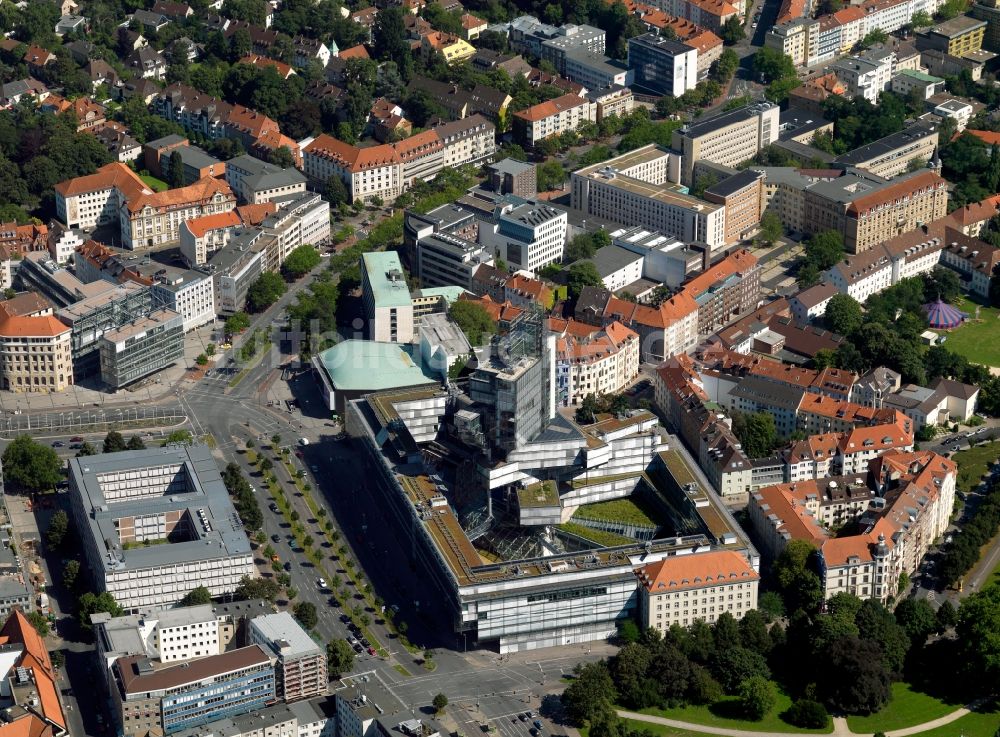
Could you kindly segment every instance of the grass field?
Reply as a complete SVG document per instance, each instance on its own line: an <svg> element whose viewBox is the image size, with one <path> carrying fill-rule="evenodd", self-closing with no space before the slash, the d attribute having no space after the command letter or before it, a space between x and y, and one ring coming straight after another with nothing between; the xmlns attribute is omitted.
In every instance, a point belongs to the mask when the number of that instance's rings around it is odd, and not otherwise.
<svg viewBox="0 0 1000 737"><path fill-rule="evenodd" d="M957 464L959 469L956 484L957 490L967 492L979 484L981 477L987 473L989 464L997 460L1000 455L1000 442L996 441L957 452L952 456L952 460Z"/></svg>
<svg viewBox="0 0 1000 737"><path fill-rule="evenodd" d="M148 186L156 192L160 192L168 189L168 184L165 182L157 178L150 175L141 175L140 178Z"/></svg>
<svg viewBox="0 0 1000 737"><path fill-rule="evenodd" d="M790 707L791 699L779 690L775 707L763 720L757 722L747 721L731 715L735 712L737 697L726 697L710 706L689 706L673 709L662 710L658 709L644 709L642 713L680 720L693 723L743 730L749 733L755 732L782 732L826 734L832 732L832 724L821 730L808 730L796 727L783 721L779 715Z"/></svg>
<svg viewBox="0 0 1000 737"><path fill-rule="evenodd" d="M893 684L893 698L887 706L876 714L868 716L848 716L848 725L854 733L869 733L903 728L928 722L950 713L961 706L961 704L948 704L929 695L911 690L909 684L897 682Z"/></svg>
<svg viewBox="0 0 1000 737"><path fill-rule="evenodd" d="M919 737L994 737L1000 723L1000 709L994 704L980 711L969 714L945 726L919 733Z"/></svg>
<svg viewBox="0 0 1000 737"><path fill-rule="evenodd" d="M954 304L956 308L970 315L970 320L958 328L950 331L936 331L940 334L948 336L944 346L976 363L1000 367L1000 314L1000 309L980 305L980 322L973 321L977 304L964 296Z"/></svg>
<svg viewBox="0 0 1000 737"><path fill-rule="evenodd" d="M610 547L635 543L634 539L614 533L601 530L592 529L575 523L565 523L557 526L557 529L582 537L599 545Z"/></svg>
<svg viewBox="0 0 1000 737"><path fill-rule="evenodd" d="M705 733L679 729L645 722L636 720L625 720L629 729L639 731L644 730L658 737L705 737ZM581 737L600 737L597 735L591 736L588 728L580 728Z"/></svg>
<svg viewBox="0 0 1000 737"><path fill-rule="evenodd" d="M578 516L591 519L647 526L656 526L657 522L641 505L629 498L624 498L608 501L584 505L578 508L574 516Z"/></svg>

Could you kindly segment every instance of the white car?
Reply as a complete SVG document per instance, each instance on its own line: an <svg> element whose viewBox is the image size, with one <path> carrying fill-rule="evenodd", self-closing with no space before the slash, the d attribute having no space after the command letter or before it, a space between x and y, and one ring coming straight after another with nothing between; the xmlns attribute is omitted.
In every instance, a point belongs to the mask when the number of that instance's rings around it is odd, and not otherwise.
<svg viewBox="0 0 1000 737"><path fill-rule="evenodd" d="M316 582L318 587L322 589L328 588L324 578L318 578Z"/></svg>

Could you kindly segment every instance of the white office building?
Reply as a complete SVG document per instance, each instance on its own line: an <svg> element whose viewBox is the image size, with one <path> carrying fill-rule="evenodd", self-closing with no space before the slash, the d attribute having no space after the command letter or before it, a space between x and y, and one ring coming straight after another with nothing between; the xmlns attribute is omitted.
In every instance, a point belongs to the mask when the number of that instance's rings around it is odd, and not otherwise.
<svg viewBox="0 0 1000 737"><path fill-rule="evenodd" d="M515 270L526 270L534 272L560 260L565 246L568 222L567 212L541 202L532 201L516 207L509 207L500 215L498 223L492 229L486 224L480 225L480 241Z"/></svg>

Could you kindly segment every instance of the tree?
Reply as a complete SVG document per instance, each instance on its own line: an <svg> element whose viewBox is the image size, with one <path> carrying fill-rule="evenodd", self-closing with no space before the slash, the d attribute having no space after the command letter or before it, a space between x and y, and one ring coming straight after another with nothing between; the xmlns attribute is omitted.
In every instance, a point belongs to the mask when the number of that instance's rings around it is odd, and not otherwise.
<svg viewBox="0 0 1000 737"><path fill-rule="evenodd" d="M885 31L879 28L876 28L868 32L864 38L859 42L859 46L865 49L869 48L873 46L886 43L888 39L888 36Z"/></svg>
<svg viewBox="0 0 1000 737"><path fill-rule="evenodd" d="M94 455L98 453L97 449L88 441L84 441L78 451L76 455L78 457L82 457Z"/></svg>
<svg viewBox="0 0 1000 737"><path fill-rule="evenodd" d="M745 35L743 27L737 15L733 15L725 22L721 30L721 37L726 45L733 45L744 39Z"/></svg>
<svg viewBox="0 0 1000 737"><path fill-rule="evenodd" d="M995 691L1000 682L1000 584L994 583L966 598L959 607L956 629L957 638L962 652L971 672L975 673L985 692Z"/></svg>
<svg viewBox="0 0 1000 737"><path fill-rule="evenodd" d="M863 312L860 304L850 295L838 293L832 296L827 304L823 319L825 326L834 332L844 336L850 336L860 327L863 321Z"/></svg>
<svg viewBox="0 0 1000 737"><path fill-rule="evenodd" d="M248 328L250 324L249 316L244 312L238 311L226 319L224 326L225 333L230 336L238 334L242 332Z"/></svg>
<svg viewBox="0 0 1000 737"><path fill-rule="evenodd" d="M310 602L303 601L297 603L293 608L293 612L295 617L305 629L310 630L316 627L318 620L316 605Z"/></svg>
<svg viewBox="0 0 1000 737"><path fill-rule="evenodd" d="M767 211L761 216L760 223L760 230L758 236L759 241L764 245L770 246L780 238L783 234L783 226L779 217L771 211Z"/></svg>
<svg viewBox="0 0 1000 737"><path fill-rule="evenodd" d="M947 302L955 302L961 295L962 284L958 275L953 269L936 265L932 271L923 275L925 298L929 300L940 299Z"/></svg>
<svg viewBox="0 0 1000 737"><path fill-rule="evenodd" d="M730 612L723 612L716 621L713 626L713 635L717 651L741 645L741 638L739 625Z"/></svg>
<svg viewBox="0 0 1000 737"><path fill-rule="evenodd" d="M46 534L46 541L49 548L53 550L60 548L65 539L69 524L69 519L67 513L62 510L57 510L52 516Z"/></svg>
<svg viewBox="0 0 1000 737"><path fill-rule="evenodd" d="M930 634L934 633L937 629L936 614L933 608L926 599L907 598L898 604L893 613L897 622L904 630L914 646L922 645Z"/></svg>
<svg viewBox="0 0 1000 737"><path fill-rule="evenodd" d="M442 693L437 693L434 697L432 701L432 705L436 712L440 713L445 709L448 704L448 700L446 695Z"/></svg>
<svg viewBox="0 0 1000 737"><path fill-rule="evenodd" d="M604 708L611 708L617 699L617 690L604 661L585 664L578 664L574 669L575 678L564 691L561 700L570 722L578 726L583 726Z"/></svg>
<svg viewBox="0 0 1000 737"><path fill-rule="evenodd" d="M567 280L569 295L573 300L578 299L583 288L587 286L602 287L604 286L601 276L593 262L589 261L582 261L573 264L569 267Z"/></svg>
<svg viewBox="0 0 1000 737"><path fill-rule="evenodd" d="M208 358L203 352L196 357L195 362L198 366L204 366L208 364Z"/></svg>
<svg viewBox="0 0 1000 737"><path fill-rule="evenodd" d="M17 436L7 447L2 454L2 460L5 482L9 488L30 493L35 493L53 488L62 480L62 462L52 447L35 442L28 434Z"/></svg>
<svg viewBox="0 0 1000 737"><path fill-rule="evenodd" d="M766 660L760 654L739 645L716 653L712 660L712 673L726 692L732 694L738 693L740 685L744 680L758 676L769 679L771 674Z"/></svg>
<svg viewBox="0 0 1000 737"><path fill-rule="evenodd" d="M809 612L818 610L823 598L822 587L818 574L812 569L812 561L816 548L807 540L790 540L772 566L772 575L775 580L776 587L784 602L785 611L792 613L799 609Z"/></svg>
<svg viewBox="0 0 1000 737"><path fill-rule="evenodd" d="M497 326L490 315L480 303L468 300L456 300L449 309L449 315L462 330L472 346L481 346L491 336L496 333Z"/></svg>
<svg viewBox="0 0 1000 737"><path fill-rule="evenodd" d="M281 268L286 279L297 280L311 271L320 263L321 259L320 255L316 248L307 244L303 244L294 249L287 257Z"/></svg>
<svg viewBox="0 0 1000 737"><path fill-rule="evenodd" d="M92 627L91 618L92 614L100 612L110 613L112 617L122 616L123 612L122 608L118 605L111 593L105 592L98 594L87 592L78 598L77 615L81 625L84 629L88 630Z"/></svg>
<svg viewBox="0 0 1000 737"><path fill-rule="evenodd" d="M877 643L882 655L882 662L889 673L901 673L907 652L910 646L910 640L904 630L896 621L892 614L885 606L875 599L869 599L862 602L854 619L861 639Z"/></svg>
<svg viewBox="0 0 1000 737"><path fill-rule="evenodd" d="M769 84L777 80L797 76L794 61L788 56L776 50L764 47L758 50L754 56L752 69L755 75L765 84Z"/></svg>
<svg viewBox="0 0 1000 737"><path fill-rule="evenodd" d="M566 174L563 166L558 160L550 159L537 167L536 171L537 175L537 188L539 192L542 192L556 189L562 186L566 178Z"/></svg>
<svg viewBox="0 0 1000 737"><path fill-rule="evenodd" d="M248 600L263 599L273 603L281 591L277 583L274 579L252 578L249 576L244 576L240 581L234 593L234 597L238 600Z"/></svg>
<svg viewBox="0 0 1000 737"><path fill-rule="evenodd" d="M401 6L394 5L380 11L376 19L372 34L372 48L375 58L381 61L392 61L396 63L400 75L404 81L409 81L413 67L412 54L409 44L405 22L404 11Z"/></svg>
<svg viewBox="0 0 1000 737"><path fill-rule="evenodd" d="M936 612L936 632L943 633L957 624L958 620L958 616L956 610L949 600L945 599Z"/></svg>
<svg viewBox="0 0 1000 737"><path fill-rule="evenodd" d="M48 621L44 614L38 611L30 611L25 616L40 636L44 637L48 635L50 630Z"/></svg>
<svg viewBox="0 0 1000 737"><path fill-rule="evenodd" d="M744 715L752 721L760 721L774 708L777 698L775 688L771 681L762 676L754 676L741 682L738 691L740 707Z"/></svg>
<svg viewBox="0 0 1000 737"><path fill-rule="evenodd" d="M829 715L822 703L809 699L801 699L794 702L788 710L781 715L783 719L796 726L808 729L825 729L829 722Z"/></svg>
<svg viewBox="0 0 1000 737"><path fill-rule="evenodd" d="M324 190L324 197L331 202L331 207L335 208L350 202L350 196L346 187L343 181L339 176L333 175L327 181Z"/></svg>
<svg viewBox="0 0 1000 737"><path fill-rule="evenodd" d="M767 457L777 444L777 431L773 414L763 412L751 413L734 415L733 422L733 431L740 440L744 451L751 458Z"/></svg>
<svg viewBox="0 0 1000 737"><path fill-rule="evenodd" d="M182 154L177 150L173 150L168 157L169 164L168 179L168 186L172 189L183 187L185 183L184 178L184 168Z"/></svg>
<svg viewBox="0 0 1000 737"><path fill-rule="evenodd" d="M164 439L160 446L163 447L170 445L192 445L194 441L193 436L189 430L183 429L179 429L170 432Z"/></svg>
<svg viewBox="0 0 1000 737"><path fill-rule="evenodd" d="M182 598L178 604L180 606L189 606L211 604L212 600L211 594L205 586L198 586L190 591Z"/></svg>
<svg viewBox="0 0 1000 737"><path fill-rule="evenodd" d="M105 437L103 443L103 453L114 453L123 451L127 449L127 444L120 432L116 431L109 431Z"/></svg>
<svg viewBox="0 0 1000 737"><path fill-rule="evenodd" d="M845 637L833 643L827 650L827 658L822 669L817 674L820 680L820 689L829 707L851 714L869 714L879 711L891 698L891 679L883 663L882 656L877 643L855 637Z"/></svg>
<svg viewBox="0 0 1000 737"><path fill-rule="evenodd" d="M748 649L765 656L770 651L772 646L764 616L758 609L747 611L739 622L739 632L742 645Z"/></svg>
<svg viewBox="0 0 1000 737"><path fill-rule="evenodd" d="M71 559L66 562L63 568L61 580L63 587L70 591L74 590L78 581L81 565L79 561L75 559Z"/></svg>
<svg viewBox="0 0 1000 737"><path fill-rule="evenodd" d="M262 312L276 302L286 291L287 287L280 275L274 272L264 272L248 288L246 297L247 307L251 312Z"/></svg>
<svg viewBox="0 0 1000 737"><path fill-rule="evenodd" d="M145 442L143 440L139 435L133 435L129 440L126 446L126 450L142 450L146 448Z"/></svg>
<svg viewBox="0 0 1000 737"><path fill-rule="evenodd" d="M329 677L333 679L338 679L353 669L354 664L355 654L351 646L345 641L341 639L330 640L327 646L328 670Z"/></svg>
<svg viewBox="0 0 1000 737"><path fill-rule="evenodd" d="M827 230L818 233L809 238L804 245L805 261L813 265L820 271L824 271L839 262L844 256L843 236L837 231Z"/></svg>

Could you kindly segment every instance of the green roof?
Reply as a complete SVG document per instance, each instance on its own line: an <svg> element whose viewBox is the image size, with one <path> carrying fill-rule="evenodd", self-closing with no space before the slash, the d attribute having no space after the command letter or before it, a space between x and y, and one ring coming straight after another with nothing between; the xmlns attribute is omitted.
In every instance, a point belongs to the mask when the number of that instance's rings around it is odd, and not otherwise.
<svg viewBox="0 0 1000 737"><path fill-rule="evenodd" d="M898 74L907 76L926 83L933 83L944 82L944 79L927 74L916 70L909 69L899 70Z"/></svg>
<svg viewBox="0 0 1000 737"><path fill-rule="evenodd" d="M379 391L437 384L437 380L427 375L418 356L414 357L415 347L407 344L384 343L360 340L346 340L322 352L318 357L335 388L340 391Z"/></svg>
<svg viewBox="0 0 1000 737"><path fill-rule="evenodd" d="M364 253L362 256L364 269L367 275L367 280L376 307L404 307L412 304L409 289L406 283L405 276L398 254L394 251Z"/></svg>
<svg viewBox="0 0 1000 737"><path fill-rule="evenodd" d="M462 294L467 291L463 287L457 286L444 286L440 287L422 288L417 293L418 296L427 298L434 297L444 297L449 304L456 302Z"/></svg>

